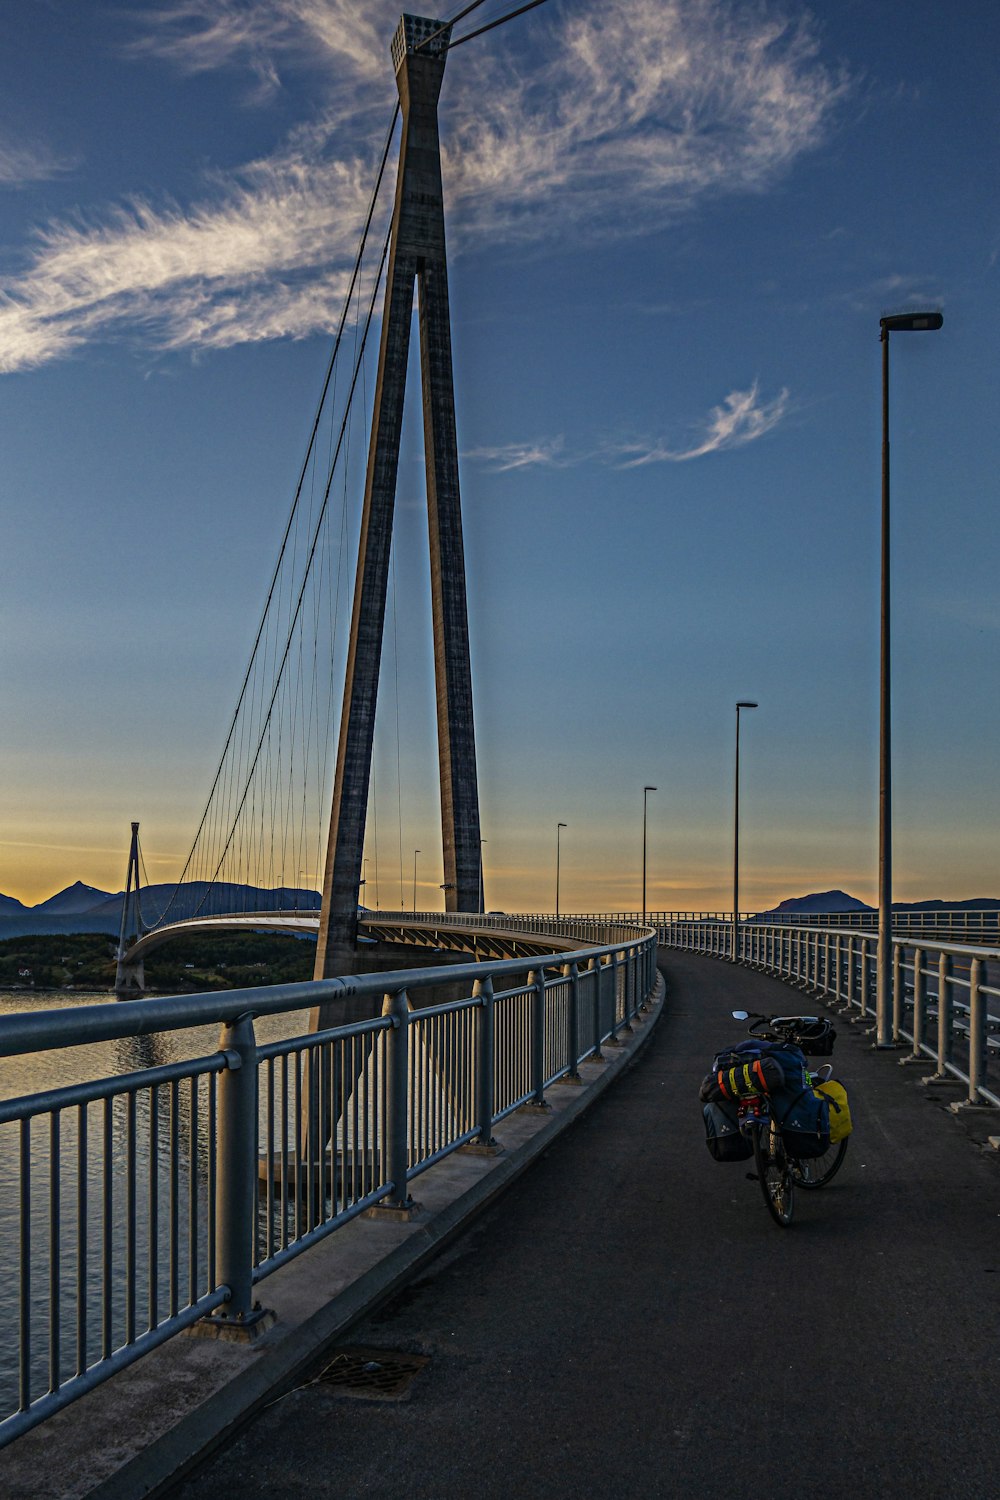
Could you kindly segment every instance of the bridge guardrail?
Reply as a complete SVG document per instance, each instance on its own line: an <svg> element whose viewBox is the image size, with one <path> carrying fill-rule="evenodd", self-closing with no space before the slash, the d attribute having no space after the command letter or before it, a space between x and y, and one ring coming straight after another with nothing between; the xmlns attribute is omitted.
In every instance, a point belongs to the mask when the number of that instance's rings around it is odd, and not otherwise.
<svg viewBox="0 0 1000 1500"><path fill-rule="evenodd" d="M910 910L893 908L892 927L900 933L920 933L946 940L987 939L1000 944L1000 910L952 908ZM878 916L876 909L844 912L776 912L740 911L739 924L775 926L805 926L876 931ZM663 930L678 922L732 923L732 911L647 911L644 919L652 926ZM644 920L642 913L634 910L600 914L574 914L571 920L605 921L639 923Z"/></svg>
<svg viewBox="0 0 1000 1500"><path fill-rule="evenodd" d="M544 1105L545 1089L631 1025L655 983L656 939L652 929L603 923L603 943L565 923L559 935L583 937L573 951L300 984L9 1016L0 1021L0 1055L14 1056L219 1022L219 1049L210 1055L0 1102L0 1132L20 1208L20 1244L2 1274L19 1285L18 1326L0 1336L0 1350L14 1351L14 1396L0 1425L1 1446L208 1314L232 1329L250 1329L259 1315L254 1290L273 1271L373 1205L407 1210L410 1183L433 1163L464 1146L491 1151L495 1123L522 1104ZM300 1010L337 997L370 997L382 1012L365 1021L258 1045L254 1019ZM411 997L440 983L469 985L470 993L460 1000L414 1010Z"/></svg>
<svg viewBox="0 0 1000 1500"><path fill-rule="evenodd" d="M910 1044L909 1061L936 1062L936 1077L964 1083L967 1104L1000 1107L1000 947L950 942L893 932L892 1045ZM844 1011L875 1022L877 935L823 926L741 923L738 929L737 961L770 973ZM733 959L733 925L731 917L722 922L677 921L659 930L662 945L704 953L726 960Z"/></svg>

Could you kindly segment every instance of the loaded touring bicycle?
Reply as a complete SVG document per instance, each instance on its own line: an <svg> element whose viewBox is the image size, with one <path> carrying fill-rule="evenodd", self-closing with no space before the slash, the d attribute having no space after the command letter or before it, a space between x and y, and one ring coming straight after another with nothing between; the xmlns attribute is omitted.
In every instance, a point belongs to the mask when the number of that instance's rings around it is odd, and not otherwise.
<svg viewBox="0 0 1000 1500"><path fill-rule="evenodd" d="M708 1149L716 1161L754 1161L755 1171L747 1175L758 1181L770 1214L781 1227L791 1223L796 1188L818 1189L830 1182L843 1164L852 1127L846 1089L832 1078L832 1063L810 1072L806 1056L831 1056L836 1033L829 1021L811 1016L775 1016L733 1010L734 1019L748 1022L748 1039L718 1053L700 1088Z"/></svg>

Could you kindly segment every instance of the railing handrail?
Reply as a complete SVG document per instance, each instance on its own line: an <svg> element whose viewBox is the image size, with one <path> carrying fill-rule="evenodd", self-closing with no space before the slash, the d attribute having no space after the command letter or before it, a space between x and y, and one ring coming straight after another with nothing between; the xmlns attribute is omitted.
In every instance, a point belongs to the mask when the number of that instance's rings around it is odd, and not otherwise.
<svg viewBox="0 0 1000 1500"><path fill-rule="evenodd" d="M17 1014L0 1018L0 1056L170 1032L212 1022L222 1025L215 1053L20 1096L0 1107L22 1229L0 1273L19 1286L18 1330L4 1335L0 1352L15 1354L16 1408L0 1420L0 1447L210 1312L242 1335L261 1317L253 1288L273 1272L374 1205L410 1212L409 1182L466 1144L493 1152L492 1127L524 1104L544 1105L547 1085L564 1076L579 1079L578 1065L630 1030L656 984L656 929L632 923L424 917L410 913L387 918L389 927L416 935L502 933L490 943L507 953L510 934L525 939L525 954L296 984ZM373 1000L367 1018L260 1043L255 1019L309 1009L337 997ZM413 1008L409 996L442 984L459 986L459 999ZM544 936L571 944L546 952ZM48 1282L47 1317L36 1291ZM43 1223L48 1255L37 1253ZM60 1205L72 1197L76 1208L64 1216Z"/></svg>
<svg viewBox="0 0 1000 1500"><path fill-rule="evenodd" d="M84 1009L68 1007L36 1012L16 1012L0 1018L0 1057L181 1029L202 1024L229 1024L245 1014L257 1017L306 1009L337 998L370 997L380 1003L385 993L425 989L441 983L443 974L450 983L523 973L529 956L533 965L579 962L617 950L623 942L639 941L653 934L654 928L633 931L623 925L620 938L604 944L590 944L573 951L560 950L545 954L388 972L164 998L134 999L124 1005L116 1000ZM452 924L459 931L476 924L453 923L450 916L433 924L442 931ZM427 926L427 919L410 913L406 920ZM387 918L399 923L400 916L388 913ZM539 928L524 935L536 937Z"/></svg>
<svg viewBox="0 0 1000 1500"><path fill-rule="evenodd" d="M1000 1012L990 1010L990 1000L1000 999L995 969L1000 962L1000 947L950 941L896 927L891 935L891 986L883 1000L875 982L879 935L871 930L778 923L735 923L731 920L705 923L681 920L659 928L664 945L685 948L766 971L846 1012L858 1011L863 1022L871 1019L878 1049L893 1049L908 1041L912 1046L909 1062L937 1062L936 1080L965 1084L967 1107L1000 1106L1000 1083L989 1065L999 1052ZM936 1008L936 1038L929 1037L932 1006ZM988 983L991 962L994 966L994 984Z"/></svg>
<svg viewBox="0 0 1000 1500"><path fill-rule="evenodd" d="M1000 960L1000 945L993 947L983 944L965 944L947 939L937 939L930 937L920 937L900 931L893 931L892 940L897 946L914 947L946 953L952 956ZM845 928L801 924L803 931L826 937L842 938L845 934ZM758 923L752 924L753 930L758 933L786 928L786 923ZM703 928L716 927L727 933L731 932L731 918L727 921L696 924ZM873 942L877 939L877 931L858 931L857 936ZM696 925L681 920L666 926ZM751 925L742 922L741 927Z"/></svg>

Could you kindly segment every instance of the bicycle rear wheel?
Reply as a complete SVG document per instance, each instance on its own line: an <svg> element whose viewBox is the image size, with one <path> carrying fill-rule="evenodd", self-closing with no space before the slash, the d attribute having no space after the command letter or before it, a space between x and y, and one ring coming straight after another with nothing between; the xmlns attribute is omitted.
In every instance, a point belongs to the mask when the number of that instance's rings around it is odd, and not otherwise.
<svg viewBox="0 0 1000 1500"><path fill-rule="evenodd" d="M770 1214L781 1227L787 1227L792 1219L794 1203L794 1176L781 1139L780 1132L772 1119L764 1128L757 1128L754 1132L753 1141L758 1180Z"/></svg>
<svg viewBox="0 0 1000 1500"><path fill-rule="evenodd" d="M849 1137L844 1137L820 1157L802 1160L793 1160L790 1165L797 1185L808 1190L820 1188L826 1185L834 1176L842 1164L847 1151Z"/></svg>

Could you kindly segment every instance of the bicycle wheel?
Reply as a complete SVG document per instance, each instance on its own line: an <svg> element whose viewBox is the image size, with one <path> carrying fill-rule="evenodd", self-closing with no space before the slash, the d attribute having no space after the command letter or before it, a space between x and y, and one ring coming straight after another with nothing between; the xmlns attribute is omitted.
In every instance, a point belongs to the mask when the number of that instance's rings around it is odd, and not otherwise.
<svg viewBox="0 0 1000 1500"><path fill-rule="evenodd" d="M797 1185L808 1190L821 1188L831 1180L842 1164L847 1151L849 1137L845 1137L840 1141L832 1146L822 1156L809 1159L791 1161L791 1168Z"/></svg>
<svg viewBox="0 0 1000 1500"><path fill-rule="evenodd" d="M786 1155L779 1131L774 1122L770 1121L766 1126L755 1130L753 1140L758 1180L770 1214L780 1226L787 1227L791 1222L794 1203L794 1178L789 1159Z"/></svg>

